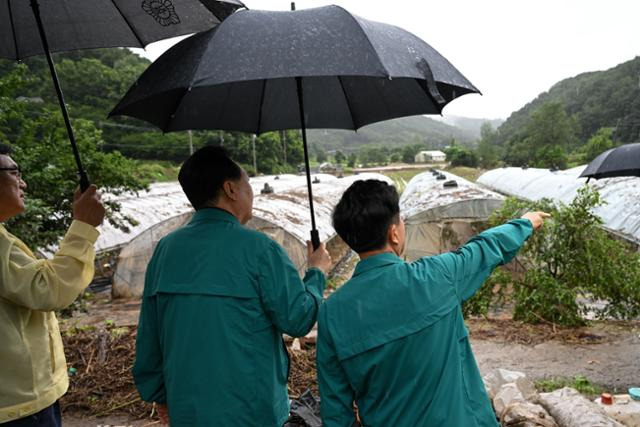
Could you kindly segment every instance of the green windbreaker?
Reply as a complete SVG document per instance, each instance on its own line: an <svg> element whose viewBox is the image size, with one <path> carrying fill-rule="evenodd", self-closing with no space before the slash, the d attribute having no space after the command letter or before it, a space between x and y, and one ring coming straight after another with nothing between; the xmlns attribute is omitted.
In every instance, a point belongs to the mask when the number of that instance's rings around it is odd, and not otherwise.
<svg viewBox="0 0 640 427"><path fill-rule="evenodd" d="M326 427L351 427L354 420L352 401L356 402L364 425L380 427L413 427L428 426L469 427L498 425L472 353L462 315L461 303L473 296L495 267L511 260L533 231L529 220L519 219L483 232L456 251L407 263L393 254L387 253L372 256L359 262L352 278L323 303L318 320L317 360L323 422Z"/></svg>
<svg viewBox="0 0 640 427"><path fill-rule="evenodd" d="M189 224L160 240L148 266L137 337L136 356L133 373L137 389L144 401L167 402L171 426L258 426L262 427L281 426L288 418L289 402L287 393L288 357L282 339L282 332L295 337L305 335L313 326L322 297L325 279L323 273L315 268L309 269L303 282L284 250L264 234L242 226L233 215L219 209L198 210Z"/></svg>

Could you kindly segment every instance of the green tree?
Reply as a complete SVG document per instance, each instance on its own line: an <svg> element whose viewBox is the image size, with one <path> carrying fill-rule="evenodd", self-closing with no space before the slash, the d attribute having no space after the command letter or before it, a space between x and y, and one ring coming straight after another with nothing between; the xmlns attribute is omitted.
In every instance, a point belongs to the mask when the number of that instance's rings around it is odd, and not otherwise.
<svg viewBox="0 0 640 427"><path fill-rule="evenodd" d="M542 210L552 213L551 219L531 237L519 255L522 263L528 268L524 274L510 275L503 271L494 274L480 293L480 299L495 299L498 295L492 290L501 289L500 297L511 294L515 304L513 315L514 319L534 323L545 321L566 325L581 325L585 323L584 316L591 309L600 318L632 319L640 315L640 255L625 243L611 238L602 227L602 220L592 212L603 203L598 192L586 184L569 205L560 204L554 205L548 200L530 202L508 199L502 208L493 213L489 222L491 226L501 224L527 210ZM599 300L607 303L600 307L587 307L587 300Z"/></svg>
<svg viewBox="0 0 640 427"><path fill-rule="evenodd" d="M543 105L531 115L526 124L522 133L508 142L505 157L506 162L517 166L526 165L544 168L554 167L565 168L567 161L567 152L575 148L577 142L578 126L576 118L568 116L563 105L556 102L551 102Z"/></svg>
<svg viewBox="0 0 640 427"><path fill-rule="evenodd" d="M451 166L456 166L477 167L478 163L477 155L471 150L465 147L457 145L455 145L445 149L445 153L447 156L447 161L450 162Z"/></svg>
<svg viewBox="0 0 640 427"><path fill-rule="evenodd" d="M613 128L601 128L589 139L584 147L584 162L588 163L596 157L606 151L614 147L614 143L612 139Z"/></svg>
<svg viewBox="0 0 640 427"><path fill-rule="evenodd" d="M347 166L352 168L355 167L357 159L357 154L355 153L350 153L347 159Z"/></svg>
<svg viewBox="0 0 640 427"><path fill-rule="evenodd" d="M321 148L315 144L314 148L316 160L318 163L322 163L327 161L327 155L325 151Z"/></svg>
<svg viewBox="0 0 640 427"><path fill-rule="evenodd" d="M25 82L19 78L25 70L19 65L8 74L0 78L0 96L2 100L0 111L0 131L15 150L12 156L22 168L24 180L29 184L26 193L26 211L8 222L8 228L31 247L43 248L56 243L71 223L71 198L77 185L76 167L60 111L56 108L38 104L29 104L14 100ZM118 153L104 153L99 150L104 143L100 132L89 120L75 119L72 123L82 159L91 179L104 192L119 194L127 190L141 190L145 184L133 174L136 168L135 161L127 159ZM128 225L135 224L135 219L121 216L118 203L107 201L107 220L116 226L125 229Z"/></svg>
<svg viewBox="0 0 640 427"><path fill-rule="evenodd" d="M490 122L484 122L481 128L481 136L476 150L479 165L488 169L496 166L500 157L500 148L497 139L497 133Z"/></svg>
<svg viewBox="0 0 640 427"><path fill-rule="evenodd" d="M426 147L422 144L413 144L411 145L407 145L402 148L402 152L401 157L403 162L411 164L415 162L415 155Z"/></svg>
<svg viewBox="0 0 640 427"><path fill-rule="evenodd" d="M340 165L341 164L345 161L346 158L344 154L339 150L337 150L334 156L335 160L336 163Z"/></svg>

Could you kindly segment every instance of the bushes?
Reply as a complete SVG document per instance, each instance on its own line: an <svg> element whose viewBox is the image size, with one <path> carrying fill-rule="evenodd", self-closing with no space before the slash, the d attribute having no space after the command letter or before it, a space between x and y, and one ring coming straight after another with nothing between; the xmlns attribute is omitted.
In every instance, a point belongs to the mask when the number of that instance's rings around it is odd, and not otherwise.
<svg viewBox="0 0 640 427"><path fill-rule="evenodd" d="M511 218L517 217L526 210L542 210L552 213L552 217L545 226L531 237L519 255L526 268L526 273L517 275L505 274L505 270L497 270L473 299L468 302L464 312L468 314L486 314L488 305L508 296L514 301L514 319L534 323L545 321L572 326L584 324L584 316L589 309L601 318L631 319L640 315L640 256L625 243L612 238L601 227L602 221L593 213L593 209L603 204L598 191L585 185L569 205L560 204L555 206L547 200L536 202L526 202L508 199L501 210L495 211L489 221L491 226L498 225ZM603 307L587 307L587 300L605 302Z"/></svg>

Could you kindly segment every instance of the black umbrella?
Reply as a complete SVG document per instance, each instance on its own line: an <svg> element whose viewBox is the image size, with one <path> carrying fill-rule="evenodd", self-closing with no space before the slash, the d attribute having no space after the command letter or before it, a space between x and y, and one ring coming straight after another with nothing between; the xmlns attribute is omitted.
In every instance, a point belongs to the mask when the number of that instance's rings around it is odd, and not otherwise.
<svg viewBox="0 0 640 427"><path fill-rule="evenodd" d="M143 47L152 42L163 39L210 29L236 9L245 6L238 0L140 0L0 0L0 58L19 60L31 56L44 53L47 59L79 173L81 188L86 189L90 183L82 166L65 103L51 56L51 52L103 47Z"/></svg>
<svg viewBox="0 0 640 427"><path fill-rule="evenodd" d="M633 143L620 146L606 151L598 156L590 162L579 177L595 178L596 179L623 176L640 176L640 143Z"/></svg>
<svg viewBox="0 0 640 427"><path fill-rule="evenodd" d="M356 129L371 123L398 117L421 114L439 114L447 103L461 95L479 91L442 56L421 39L397 27L362 19L337 6L327 7L289 12L241 11L234 14L213 30L198 34L174 46L149 67L110 114L136 117L153 123L166 132L189 129L215 129L244 131L258 134L267 131L291 128L302 128L314 246L317 242L306 136L306 128L329 128Z"/></svg>

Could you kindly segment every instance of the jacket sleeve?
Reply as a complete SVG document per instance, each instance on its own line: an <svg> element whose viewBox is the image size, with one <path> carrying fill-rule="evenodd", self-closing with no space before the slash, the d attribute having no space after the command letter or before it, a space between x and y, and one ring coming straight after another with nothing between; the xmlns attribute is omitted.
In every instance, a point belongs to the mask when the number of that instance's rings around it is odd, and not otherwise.
<svg viewBox="0 0 640 427"><path fill-rule="evenodd" d="M531 222L527 219L518 219L485 231L474 237L456 251L430 258L436 261L445 276L449 278L454 286L459 299L462 302L471 298L496 267L507 263L513 259L519 250L530 236L533 230Z"/></svg>
<svg viewBox="0 0 640 427"><path fill-rule="evenodd" d="M93 246L99 234L93 226L79 221L73 221L52 259L37 259L21 241L5 232L0 233L0 296L16 304L33 310L50 311L61 309L70 305L93 278L95 253Z"/></svg>
<svg viewBox="0 0 640 427"><path fill-rule="evenodd" d="M142 399L148 402L166 403L166 393L163 372L163 360L159 337L157 309L157 296L149 296L143 295L136 339L136 355L133 370L133 376L136 387ZM147 283L151 280L152 260L147 269L145 281L145 288L149 287Z"/></svg>
<svg viewBox="0 0 640 427"><path fill-rule="evenodd" d="M277 243L271 241L268 248L264 251L259 260L259 274L258 281L260 298L265 311L275 326L280 330L293 337L303 336L309 332L316 321L318 309L322 301L325 282L325 276L318 268L309 268L303 280L300 279L298 272L286 253Z"/></svg>
<svg viewBox="0 0 640 427"><path fill-rule="evenodd" d="M327 330L323 310L321 310L318 327L317 350L316 359L321 408L321 415L324 427L351 427L355 421L353 409L354 394L344 371L339 362L334 345Z"/></svg>

